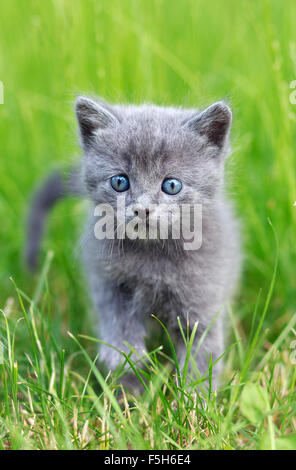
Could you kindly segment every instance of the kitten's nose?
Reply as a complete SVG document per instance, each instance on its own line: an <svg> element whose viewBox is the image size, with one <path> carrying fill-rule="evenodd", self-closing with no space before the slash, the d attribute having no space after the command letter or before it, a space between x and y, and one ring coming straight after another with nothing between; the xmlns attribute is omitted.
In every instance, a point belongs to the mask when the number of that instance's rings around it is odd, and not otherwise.
<svg viewBox="0 0 296 470"><path fill-rule="evenodd" d="M142 209L137 208L135 209L134 210L134 215L139 217L140 219L148 221L150 212L148 208L146 209L140 208Z"/></svg>

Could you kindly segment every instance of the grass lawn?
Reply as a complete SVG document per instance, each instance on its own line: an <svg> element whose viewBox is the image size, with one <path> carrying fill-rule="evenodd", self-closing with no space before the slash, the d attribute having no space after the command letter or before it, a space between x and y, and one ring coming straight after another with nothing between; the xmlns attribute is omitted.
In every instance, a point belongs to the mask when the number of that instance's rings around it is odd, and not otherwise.
<svg viewBox="0 0 296 470"><path fill-rule="evenodd" d="M237 1L233 0L64 0L14 0L1 4L0 49L0 77L4 90L4 103L0 105L0 309L0 432L0 449L296 449L296 279L295 275L296 183L296 106L291 82L296 79L296 3L292 0ZM66 200L55 208L50 219L43 246L42 265L38 273L31 275L24 266L23 253L26 214L33 186L53 168L66 167L80 155L73 104L77 92L95 93L113 102L147 102L202 107L222 98L227 99L235 113L232 135L233 155L228 163L229 192L241 221L244 259L240 289L233 305L229 307L229 333L223 382L218 393L206 389L197 397L194 391L198 378L179 371L172 344L168 360L163 362L168 353L161 349L150 354L147 368L125 356L140 380L148 380L142 397L121 395L117 380L122 373L121 369L104 379L96 365L98 359L94 328L95 320L79 260L79 239L85 217L86 201ZM183 332L190 356L192 339Z"/></svg>

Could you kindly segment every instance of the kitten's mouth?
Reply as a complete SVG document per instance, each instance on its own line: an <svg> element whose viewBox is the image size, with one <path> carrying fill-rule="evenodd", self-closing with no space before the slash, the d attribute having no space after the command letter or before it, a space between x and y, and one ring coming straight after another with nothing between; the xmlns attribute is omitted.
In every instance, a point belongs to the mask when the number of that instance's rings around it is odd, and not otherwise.
<svg viewBox="0 0 296 470"><path fill-rule="evenodd" d="M145 219L147 220L140 223L142 224L136 223L134 227L134 232L138 234L140 234L142 232L146 234L146 237L144 238L149 238L149 219Z"/></svg>
<svg viewBox="0 0 296 470"><path fill-rule="evenodd" d="M151 216L149 209L141 210L142 211L135 210L134 213L135 218L140 222L136 222L133 228L134 233L139 233L144 230L144 231L148 232L149 231L149 227L151 224L151 219L150 214Z"/></svg>
<svg viewBox="0 0 296 470"><path fill-rule="evenodd" d="M145 221L141 222L141 226L146 228L146 231L149 227L149 218L147 218L145 222L143 222ZM136 223L135 227L134 228L136 232L137 230L137 233L140 229L139 223Z"/></svg>
<svg viewBox="0 0 296 470"><path fill-rule="evenodd" d="M127 218L125 228L125 234L127 238L136 239L145 241L150 239L156 241L159 239L159 235L158 220L150 217L149 213L141 217L135 213L136 219Z"/></svg>

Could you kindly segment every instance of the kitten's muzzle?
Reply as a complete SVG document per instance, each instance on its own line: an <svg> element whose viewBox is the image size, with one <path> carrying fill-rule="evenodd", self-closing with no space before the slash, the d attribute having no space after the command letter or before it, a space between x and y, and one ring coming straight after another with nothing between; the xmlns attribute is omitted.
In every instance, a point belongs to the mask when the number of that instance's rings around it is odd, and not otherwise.
<svg viewBox="0 0 296 470"><path fill-rule="evenodd" d="M146 220L147 223L149 220L150 210L148 209L141 209L137 208L135 209L134 210L134 215L138 217L142 220Z"/></svg>

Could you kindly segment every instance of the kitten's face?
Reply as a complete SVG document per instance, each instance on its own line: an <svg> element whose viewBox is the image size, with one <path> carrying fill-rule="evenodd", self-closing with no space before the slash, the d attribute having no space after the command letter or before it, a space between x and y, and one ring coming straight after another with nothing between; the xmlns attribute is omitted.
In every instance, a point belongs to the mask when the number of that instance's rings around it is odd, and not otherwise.
<svg viewBox="0 0 296 470"><path fill-rule="evenodd" d="M107 203L116 209L118 202L124 198L126 210L126 222L137 215L154 227L167 209L168 205L177 206L207 202L214 199L221 187L223 176L224 157L231 119L231 112L224 103L217 103L202 113L186 110L148 106L108 107L100 105L86 98L77 98L77 113L84 152L84 173L86 188L89 195L96 204Z"/></svg>

